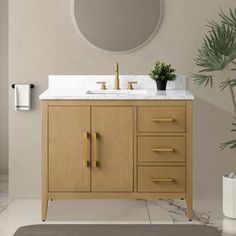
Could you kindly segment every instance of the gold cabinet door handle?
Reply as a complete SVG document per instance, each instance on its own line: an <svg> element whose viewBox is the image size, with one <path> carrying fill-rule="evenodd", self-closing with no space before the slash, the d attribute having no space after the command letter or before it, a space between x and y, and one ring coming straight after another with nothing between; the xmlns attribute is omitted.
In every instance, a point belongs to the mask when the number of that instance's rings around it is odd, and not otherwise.
<svg viewBox="0 0 236 236"><path fill-rule="evenodd" d="M84 140L85 152L84 165L85 167L89 167L90 165L89 157L90 155L89 139L89 134L90 133L86 132L84 134Z"/></svg>
<svg viewBox="0 0 236 236"><path fill-rule="evenodd" d="M97 167L99 165L98 156L98 144L97 140L98 138L98 134L97 132L93 132L93 155L94 159L93 163L94 167Z"/></svg>
<svg viewBox="0 0 236 236"><path fill-rule="evenodd" d="M151 178L152 182L173 182L176 180L173 178Z"/></svg>
<svg viewBox="0 0 236 236"><path fill-rule="evenodd" d="M151 121L156 122L172 122L176 119L172 118L152 118Z"/></svg>
<svg viewBox="0 0 236 236"><path fill-rule="evenodd" d="M174 148L154 148L150 150L154 151L152 152L174 152Z"/></svg>

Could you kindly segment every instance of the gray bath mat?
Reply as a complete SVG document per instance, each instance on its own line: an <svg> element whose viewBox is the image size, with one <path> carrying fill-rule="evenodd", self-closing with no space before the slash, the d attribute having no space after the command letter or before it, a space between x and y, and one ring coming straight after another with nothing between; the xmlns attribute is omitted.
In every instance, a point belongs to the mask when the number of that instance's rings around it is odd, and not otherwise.
<svg viewBox="0 0 236 236"><path fill-rule="evenodd" d="M209 226L199 225L190 225L186 224L176 225L139 225L67 225L53 225L43 224L41 225L35 225L25 226L18 229L14 235L15 236L220 236L221 234L217 229Z"/></svg>

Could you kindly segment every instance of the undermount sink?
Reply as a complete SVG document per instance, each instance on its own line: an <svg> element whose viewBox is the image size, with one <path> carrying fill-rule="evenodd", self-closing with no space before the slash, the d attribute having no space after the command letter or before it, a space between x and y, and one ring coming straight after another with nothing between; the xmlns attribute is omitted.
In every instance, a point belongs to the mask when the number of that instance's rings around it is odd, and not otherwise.
<svg viewBox="0 0 236 236"><path fill-rule="evenodd" d="M135 90L89 90L88 89L87 94L106 95L120 95L118 94L125 95L146 95L148 94L147 90L139 89Z"/></svg>

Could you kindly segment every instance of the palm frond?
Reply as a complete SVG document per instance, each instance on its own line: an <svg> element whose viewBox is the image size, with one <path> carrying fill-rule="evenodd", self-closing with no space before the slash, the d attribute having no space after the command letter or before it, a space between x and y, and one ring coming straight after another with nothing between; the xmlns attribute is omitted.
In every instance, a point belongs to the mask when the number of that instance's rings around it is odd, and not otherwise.
<svg viewBox="0 0 236 236"><path fill-rule="evenodd" d="M230 70L235 71L236 71L236 68L233 68ZM236 65L236 62L232 61L233 64Z"/></svg>
<svg viewBox="0 0 236 236"><path fill-rule="evenodd" d="M236 148L236 139L234 139L229 141L228 141L221 144L220 147L221 150L226 149L224 148L228 147L232 149ZM236 129L234 128L230 130L232 131L230 132L236 132ZM235 128L236 127L236 123L232 122L232 124ZM236 117L233 118L236 120Z"/></svg>
<svg viewBox="0 0 236 236"><path fill-rule="evenodd" d="M226 147L230 147L232 149L236 148L236 139L229 141L221 144L220 147L221 150L225 149Z"/></svg>
<svg viewBox="0 0 236 236"><path fill-rule="evenodd" d="M202 45L198 49L198 53L195 62L197 66L202 67L197 74L193 74L192 77L194 77L194 83L199 86L206 86L210 83L212 87L213 81L211 74L216 71L226 70L228 74L228 78L230 76L227 68L231 68L231 63L236 66L236 7L235 10L230 9L228 16L221 10L219 14L221 18L221 24L211 20L207 22L208 31L205 35L203 39ZM229 79L229 81L225 81L221 83L220 87L222 90L229 86L231 91L232 99L234 106L234 110L236 110L234 91L233 91L232 87L236 86L236 79ZM232 149L236 147L236 139L225 142L220 145L220 149L222 150L228 147ZM232 132L236 132L236 122L231 124L233 125ZM236 68L232 68L231 70L236 71Z"/></svg>
<svg viewBox="0 0 236 236"><path fill-rule="evenodd" d="M217 27L218 23L217 23L213 20L207 20L206 28L207 27L209 28L209 32L212 30L210 29Z"/></svg>
<svg viewBox="0 0 236 236"><path fill-rule="evenodd" d="M210 82L210 86L213 87L213 83L212 76L210 75L194 74L192 74L192 77L196 79L194 79L194 84L198 86L204 85L206 87Z"/></svg>
<svg viewBox="0 0 236 236"><path fill-rule="evenodd" d="M234 11L230 8L229 12L229 16L224 13L222 9L220 11L219 15L222 19L222 23L227 25L236 31L236 7Z"/></svg>
<svg viewBox="0 0 236 236"><path fill-rule="evenodd" d="M233 80L221 82L220 88L222 89L220 90L224 90L227 86L235 87L236 85L236 79L231 79Z"/></svg>
<svg viewBox="0 0 236 236"><path fill-rule="evenodd" d="M236 34L233 29L223 24L219 24L213 21L210 21L210 31L204 36L203 42L201 46L198 50L198 54L196 60L195 58L196 65L203 68L203 69L198 72L211 72L215 71L224 70L229 63L233 62L236 58Z"/></svg>

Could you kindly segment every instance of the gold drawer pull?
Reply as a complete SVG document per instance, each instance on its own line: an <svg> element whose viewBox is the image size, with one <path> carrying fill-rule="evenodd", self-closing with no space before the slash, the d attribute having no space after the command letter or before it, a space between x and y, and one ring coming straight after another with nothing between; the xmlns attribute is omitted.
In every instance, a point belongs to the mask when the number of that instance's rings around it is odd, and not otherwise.
<svg viewBox="0 0 236 236"><path fill-rule="evenodd" d="M90 153L89 149L90 151L89 142L89 133L87 132L84 133L84 137L85 153L84 166L87 167L90 165L89 156L90 156L89 151Z"/></svg>
<svg viewBox="0 0 236 236"><path fill-rule="evenodd" d="M152 178L150 179L154 182L173 182L176 180L173 178Z"/></svg>
<svg viewBox="0 0 236 236"><path fill-rule="evenodd" d="M98 145L97 141L98 135L96 132L93 132L93 147L94 155L93 153L94 157L94 161L93 163L94 167L97 167L99 165L98 156Z"/></svg>
<svg viewBox="0 0 236 236"><path fill-rule="evenodd" d="M152 152L174 152L174 148L155 148L150 150L154 151Z"/></svg>
<svg viewBox="0 0 236 236"><path fill-rule="evenodd" d="M152 119L151 120L151 121L156 122L172 122L176 119L172 118L154 118Z"/></svg>

